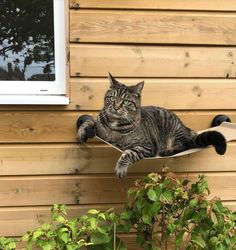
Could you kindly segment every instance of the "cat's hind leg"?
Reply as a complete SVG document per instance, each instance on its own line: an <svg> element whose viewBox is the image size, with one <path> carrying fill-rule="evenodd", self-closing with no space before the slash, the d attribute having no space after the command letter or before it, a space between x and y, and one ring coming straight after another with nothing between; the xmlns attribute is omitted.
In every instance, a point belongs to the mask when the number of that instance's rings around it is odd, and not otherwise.
<svg viewBox="0 0 236 250"><path fill-rule="evenodd" d="M181 142L175 142L174 145L169 146L161 150L160 151L158 155L163 157L167 156L171 156L181 152L190 148L190 146L188 142L187 141L187 140L182 139Z"/></svg>

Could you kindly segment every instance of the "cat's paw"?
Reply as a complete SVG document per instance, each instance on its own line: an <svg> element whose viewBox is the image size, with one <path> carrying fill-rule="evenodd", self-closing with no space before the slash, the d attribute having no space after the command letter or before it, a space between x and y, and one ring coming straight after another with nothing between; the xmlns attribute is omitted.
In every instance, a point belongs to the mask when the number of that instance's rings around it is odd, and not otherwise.
<svg viewBox="0 0 236 250"><path fill-rule="evenodd" d="M116 176L120 179L124 178L126 176L128 168L128 166L124 165L118 165L118 163L115 169Z"/></svg>
<svg viewBox="0 0 236 250"><path fill-rule="evenodd" d="M77 137L77 141L80 143L85 142L88 140L88 137L86 133L86 129L85 128L81 126L78 131Z"/></svg>
<svg viewBox="0 0 236 250"><path fill-rule="evenodd" d="M81 142L85 142L89 139L87 138L93 138L95 135L95 124L93 120L88 120L86 121L79 127L77 137L77 141L81 143Z"/></svg>

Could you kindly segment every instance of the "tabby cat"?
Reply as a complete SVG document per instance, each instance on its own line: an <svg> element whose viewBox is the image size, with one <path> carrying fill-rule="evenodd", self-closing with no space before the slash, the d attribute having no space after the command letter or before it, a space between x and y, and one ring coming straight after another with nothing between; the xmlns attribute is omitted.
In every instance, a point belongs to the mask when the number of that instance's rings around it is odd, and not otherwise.
<svg viewBox="0 0 236 250"><path fill-rule="evenodd" d="M157 155L162 156L170 156L185 150L193 148L202 148L209 145L213 145L217 153L221 155L225 153L227 144L223 135L216 131L209 131L198 134L194 131L186 127L178 117L172 112L163 108L151 106L141 107L141 92L145 82L141 82L133 86L127 86L119 82L109 73L110 87L105 95L103 108L99 114L96 121L91 119L82 124L78 131L78 138L81 142L86 140L86 134L89 129L94 129L97 136L101 138L122 150L123 152L116 165L115 171L118 178L123 178L126 174L129 166L135 162L148 157L152 157Z"/></svg>

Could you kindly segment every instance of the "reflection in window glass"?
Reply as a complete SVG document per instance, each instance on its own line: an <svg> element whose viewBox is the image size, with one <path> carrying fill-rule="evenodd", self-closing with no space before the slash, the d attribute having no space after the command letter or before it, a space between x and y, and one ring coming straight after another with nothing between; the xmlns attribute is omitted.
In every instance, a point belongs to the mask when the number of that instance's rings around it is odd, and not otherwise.
<svg viewBox="0 0 236 250"><path fill-rule="evenodd" d="M55 81L55 67L54 44L53 0L0 0L0 80L19 81Z"/></svg>

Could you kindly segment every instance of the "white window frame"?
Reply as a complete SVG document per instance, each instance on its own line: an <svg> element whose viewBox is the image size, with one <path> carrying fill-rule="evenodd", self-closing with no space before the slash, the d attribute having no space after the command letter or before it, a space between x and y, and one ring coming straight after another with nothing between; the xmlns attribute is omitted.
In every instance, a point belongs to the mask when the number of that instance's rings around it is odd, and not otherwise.
<svg viewBox="0 0 236 250"><path fill-rule="evenodd" d="M0 104L37 104L41 105L45 104L52 105L65 105L69 104L69 98L67 95L67 42L67 34L66 29L67 22L66 7L67 0L54 0L54 35L55 69L55 81L0 81Z"/></svg>

